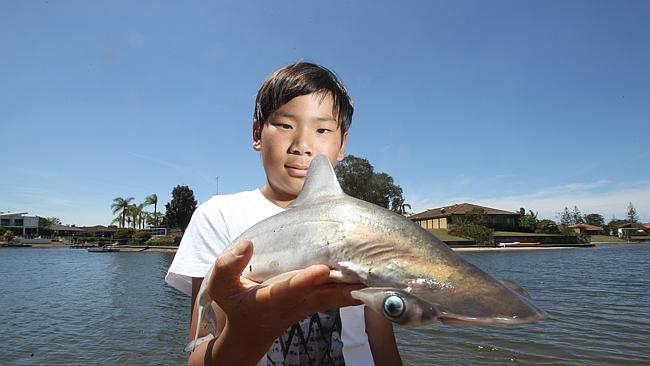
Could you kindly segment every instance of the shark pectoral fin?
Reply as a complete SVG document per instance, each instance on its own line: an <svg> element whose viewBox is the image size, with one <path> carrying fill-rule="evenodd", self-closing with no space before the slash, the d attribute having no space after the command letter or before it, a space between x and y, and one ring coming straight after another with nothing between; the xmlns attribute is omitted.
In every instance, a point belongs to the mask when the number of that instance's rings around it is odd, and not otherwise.
<svg viewBox="0 0 650 366"><path fill-rule="evenodd" d="M188 352L193 352L196 347L201 344L209 341L215 338L215 336L211 334L208 334L208 335L198 338L189 342L183 351Z"/></svg>
<svg viewBox="0 0 650 366"><path fill-rule="evenodd" d="M330 274L329 278L330 282L335 283L340 283L351 284L362 283L361 279L353 272L343 270L343 271L334 270L330 270Z"/></svg>

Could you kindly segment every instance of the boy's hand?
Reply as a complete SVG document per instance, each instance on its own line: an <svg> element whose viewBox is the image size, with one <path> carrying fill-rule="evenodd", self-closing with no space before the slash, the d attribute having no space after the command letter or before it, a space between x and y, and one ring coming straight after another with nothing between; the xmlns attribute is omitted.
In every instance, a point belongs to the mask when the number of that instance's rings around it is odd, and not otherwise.
<svg viewBox="0 0 650 366"><path fill-rule="evenodd" d="M224 252L219 256L213 274L209 280L208 287L211 297L224 311L227 317L225 333L247 342L264 343L264 353L273 341L291 325L319 311L335 308L362 304L350 296L350 291L362 288L361 284L349 284L329 283L329 268L324 265L315 265L308 267L289 279L267 286L263 286L240 277L242 272L251 259L254 247L250 241L245 240L236 244L232 250Z"/></svg>

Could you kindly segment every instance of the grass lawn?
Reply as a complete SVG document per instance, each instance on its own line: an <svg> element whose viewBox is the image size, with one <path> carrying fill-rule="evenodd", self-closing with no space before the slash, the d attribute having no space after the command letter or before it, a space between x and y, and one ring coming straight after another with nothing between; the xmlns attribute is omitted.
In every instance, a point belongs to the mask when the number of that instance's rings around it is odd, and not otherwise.
<svg viewBox="0 0 650 366"><path fill-rule="evenodd" d="M615 236L597 235L592 235L591 238L591 242L594 243L626 243L627 241L628 240L621 239Z"/></svg>
<svg viewBox="0 0 650 366"><path fill-rule="evenodd" d="M428 231L441 240L446 241L466 241L470 242L471 240L466 238L454 236L449 234L447 229L428 229Z"/></svg>
<svg viewBox="0 0 650 366"><path fill-rule="evenodd" d="M495 231L493 236L516 236L520 237L531 236L537 237L542 236L563 236L560 234L553 234L533 233L518 232L500 231Z"/></svg>

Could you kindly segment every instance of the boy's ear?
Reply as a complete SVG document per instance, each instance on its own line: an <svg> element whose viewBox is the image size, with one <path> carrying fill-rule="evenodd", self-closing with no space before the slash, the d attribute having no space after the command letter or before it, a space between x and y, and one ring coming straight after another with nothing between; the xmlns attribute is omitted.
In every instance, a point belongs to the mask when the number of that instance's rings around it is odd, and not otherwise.
<svg viewBox="0 0 650 366"><path fill-rule="evenodd" d="M256 121L253 121L252 127L253 139L253 149L256 151L260 151L261 147L261 124Z"/></svg>
<svg viewBox="0 0 650 366"><path fill-rule="evenodd" d="M345 156L345 152L347 144L348 132L347 132L342 136L342 140L340 149L337 157L337 161L341 161L343 160Z"/></svg>

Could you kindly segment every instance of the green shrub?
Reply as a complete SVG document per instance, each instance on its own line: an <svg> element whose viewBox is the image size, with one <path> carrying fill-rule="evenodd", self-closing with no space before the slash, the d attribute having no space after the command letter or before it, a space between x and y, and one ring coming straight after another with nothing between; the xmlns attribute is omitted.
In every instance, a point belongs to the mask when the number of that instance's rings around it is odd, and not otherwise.
<svg viewBox="0 0 650 366"><path fill-rule="evenodd" d="M4 239L4 241L10 242L14 239L14 235L12 231L10 230L6 230L3 235Z"/></svg>
<svg viewBox="0 0 650 366"><path fill-rule="evenodd" d="M449 231L450 235L458 236L474 240L478 244L488 244L491 240L494 230L482 225L476 224L472 224L465 223L461 224L456 224L452 225Z"/></svg>
<svg viewBox="0 0 650 366"><path fill-rule="evenodd" d="M114 233L113 238L116 240L130 239L136 234L136 230L132 228L121 228L123 229L119 229Z"/></svg>
<svg viewBox="0 0 650 366"><path fill-rule="evenodd" d="M154 246L178 246L180 242L181 238L180 236L172 235L166 235L164 236L159 236L153 237L147 241L147 245Z"/></svg>
<svg viewBox="0 0 650 366"><path fill-rule="evenodd" d="M134 243L142 244L148 241L151 237L151 233L147 231L141 231L134 234L131 239Z"/></svg>
<svg viewBox="0 0 650 366"><path fill-rule="evenodd" d="M539 220L536 225L535 230L536 233L553 234L558 234L560 231L558 226L554 221L547 219L542 219L544 220Z"/></svg>

